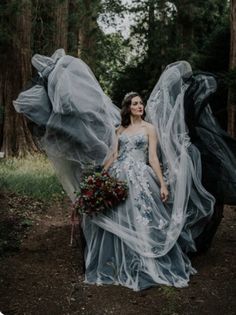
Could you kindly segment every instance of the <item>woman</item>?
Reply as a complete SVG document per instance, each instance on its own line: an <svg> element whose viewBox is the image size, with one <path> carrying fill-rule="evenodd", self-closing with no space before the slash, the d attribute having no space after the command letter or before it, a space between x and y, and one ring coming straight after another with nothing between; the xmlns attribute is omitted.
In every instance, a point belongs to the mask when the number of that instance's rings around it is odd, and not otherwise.
<svg viewBox="0 0 236 315"><path fill-rule="evenodd" d="M104 169L109 171L112 176L127 181L129 188L129 196L127 200L105 215L100 215L91 219L85 216L82 223L87 246L85 254L85 260L86 270L85 275L87 283L106 284L120 284L136 290L140 290L158 284L173 285L177 287L187 286L190 274L195 272L188 258L177 243L170 249L164 250L168 233L171 211L167 203L169 193L165 184L157 155L157 138L154 126L143 120L145 115L143 101L137 93L131 92L125 96L122 104L121 117L121 125L116 131L116 145L112 155L105 163Z"/></svg>
<svg viewBox="0 0 236 315"><path fill-rule="evenodd" d="M115 151L110 159L105 163L104 168L106 170L108 170L111 164L117 159L118 155L118 150L119 138L122 134L125 135L130 136L142 134L147 135L149 144L148 153L148 160L149 164L153 169L157 176L159 180L160 186L160 195L163 202L167 200L168 196L168 192L165 184L163 178L158 158L156 149L157 145L157 139L155 129L150 123L144 121L145 114L144 109L144 105L142 100L138 93L132 92L125 96L122 105L121 118L121 125L116 131L116 135L117 135Z"/></svg>
<svg viewBox="0 0 236 315"><path fill-rule="evenodd" d="M153 91L147 104L146 110L149 123L144 120L144 106L138 93L129 93L124 99L120 122L120 111L104 93L88 66L79 59L65 55L64 50L59 50L51 57L35 55L32 62L43 79L47 89L39 84L21 93L14 103L16 110L23 113L45 130L41 142L56 170L59 178L71 200L75 200L75 191L78 189L82 171L88 163L96 165L103 165L113 177L128 181L129 191L127 200L107 213L92 217L83 216L82 225L86 241L85 260L86 267L85 278L86 283L107 284L120 284L138 291L154 285L161 284L183 287L187 285L191 274L196 272L185 252L196 250L194 240L201 232L211 216L215 199L202 188L198 150L189 141L183 113L183 98L187 85L184 79L187 75L191 76L191 69L189 64L183 61L170 65L163 73ZM161 149L161 157L163 177L157 155L157 149Z"/></svg>

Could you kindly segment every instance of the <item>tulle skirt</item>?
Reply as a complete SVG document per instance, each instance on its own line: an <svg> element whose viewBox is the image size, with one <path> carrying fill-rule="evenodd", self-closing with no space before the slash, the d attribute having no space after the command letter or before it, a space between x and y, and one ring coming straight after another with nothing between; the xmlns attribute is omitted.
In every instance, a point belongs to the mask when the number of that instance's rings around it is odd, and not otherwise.
<svg viewBox="0 0 236 315"><path fill-rule="evenodd" d="M86 267L85 278L86 283L102 285L103 284L119 284L137 291L156 285L161 284L178 287L183 287L187 286L190 275L196 273L187 255L183 252L184 244L182 240L179 245L178 239L181 240L181 236L175 235L174 231L170 231L171 211L171 207L172 199L169 200L170 208L167 203L164 205L160 198L160 191L157 179L151 167L142 162L134 161L127 163L124 161L116 161L113 165L110 170L111 175L120 179L127 181L129 189L129 195L125 202L120 203L120 205L104 214L93 217L84 216L82 225L86 241L85 262ZM190 232L182 230L190 237L184 240L189 247L195 247ZM169 242L169 237L172 237L173 245L170 249Z"/></svg>

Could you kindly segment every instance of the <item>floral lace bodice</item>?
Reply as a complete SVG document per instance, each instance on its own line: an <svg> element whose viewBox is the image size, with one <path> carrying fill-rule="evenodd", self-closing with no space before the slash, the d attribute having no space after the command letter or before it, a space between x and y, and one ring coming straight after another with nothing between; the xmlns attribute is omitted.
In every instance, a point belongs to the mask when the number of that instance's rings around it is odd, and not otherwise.
<svg viewBox="0 0 236 315"><path fill-rule="evenodd" d="M132 135L121 134L119 138L119 145L118 158L113 164L110 169L111 175L123 180L127 180L129 184L130 193L133 197L132 202L132 206L135 210L137 214L135 218L138 222L147 225L152 222L152 209L156 206L150 188L150 178L157 180L153 170L148 164L148 136L143 133L140 133ZM159 227L161 229L167 224L160 218ZM158 189L155 182L156 192Z"/></svg>
<svg viewBox="0 0 236 315"><path fill-rule="evenodd" d="M143 162L146 164L148 160L148 136L143 133L140 133L132 135L121 134L119 138L119 151L117 160L120 161L127 159L129 159L133 160L137 162Z"/></svg>

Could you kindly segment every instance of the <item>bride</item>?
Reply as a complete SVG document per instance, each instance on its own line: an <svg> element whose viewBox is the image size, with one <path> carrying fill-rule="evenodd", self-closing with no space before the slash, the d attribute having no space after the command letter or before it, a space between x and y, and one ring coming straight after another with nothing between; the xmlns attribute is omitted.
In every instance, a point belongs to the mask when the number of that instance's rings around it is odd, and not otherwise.
<svg viewBox="0 0 236 315"><path fill-rule="evenodd" d="M125 135L130 137L138 135L145 135L148 139L148 148L146 153L148 153L148 158L145 155L144 164L148 160L149 164L153 169L157 176L159 180L160 186L160 194L164 203L168 197L168 192L162 176L162 174L156 150L157 144L157 139L155 129L150 123L144 121L143 119L145 116L144 108L144 104L141 98L138 93L134 92L129 92L125 97L122 104L121 121L121 125L116 131L116 145L115 150L112 155L110 159L105 163L104 168L106 171L110 167L111 163L117 159L117 157L119 161L118 155L119 139L121 135Z"/></svg>
<svg viewBox="0 0 236 315"><path fill-rule="evenodd" d="M169 250L164 250L170 219L170 207L164 205L168 197L168 191L165 184L156 152L157 138L154 126L144 121L144 104L138 93L132 92L125 96L121 112L121 125L116 131L116 145L110 159L105 162L104 168L109 170L111 175L121 180L126 180L129 187L129 196L127 200L107 214L92 218L84 217L82 224L87 246L85 256L85 263L86 267L85 278L87 283L106 284L110 283L119 284L136 290L140 290L156 284L174 285L180 287L187 285L189 275L195 272L191 265L189 260L177 243Z"/></svg>
<svg viewBox="0 0 236 315"><path fill-rule="evenodd" d="M127 94L123 101L121 112L104 93L88 66L79 59L66 55L61 48L51 57L36 55L31 59L41 78L32 88L21 93L14 103L16 110L23 113L40 127L42 136L41 143L53 165L64 188L73 202L81 179L81 175L87 164L102 165L114 177L127 181L129 188L128 199L107 213L92 217L83 215L82 226L86 242L85 257L85 282L96 284L119 284L137 291L159 284L172 285L178 287L187 286L191 274L196 273L186 253L196 251L195 240L201 233L212 216L215 198L204 189L201 183L201 173L200 154L196 147L191 144L184 118L184 96L189 84L186 79L191 77L191 67L187 62L181 61L169 65L163 73L149 98L145 108L140 96L133 92Z"/></svg>

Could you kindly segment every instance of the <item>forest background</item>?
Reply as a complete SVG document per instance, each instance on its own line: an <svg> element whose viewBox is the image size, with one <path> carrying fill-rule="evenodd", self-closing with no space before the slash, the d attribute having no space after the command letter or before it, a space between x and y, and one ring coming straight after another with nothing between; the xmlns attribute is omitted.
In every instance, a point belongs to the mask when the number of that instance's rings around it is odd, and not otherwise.
<svg viewBox="0 0 236 315"><path fill-rule="evenodd" d="M12 103L26 83L35 74L32 69L30 61L33 54L38 53L50 56L57 48L64 48L67 53L81 58L91 67L102 87L116 105L120 105L123 95L129 91L138 91L146 99L166 66L177 60L187 60L191 65L194 71L208 71L217 75L219 86L218 93L213 106L213 111L223 127L235 137L235 98L236 74L235 70L236 58L236 42L235 1L221 0L175 0L171 1L157 0L48 0L2 0L0 5L0 147L5 157L16 156L22 156L37 151L37 145L29 130L29 124L25 118L15 112ZM128 21L129 29L125 34L119 28L123 21Z"/></svg>

